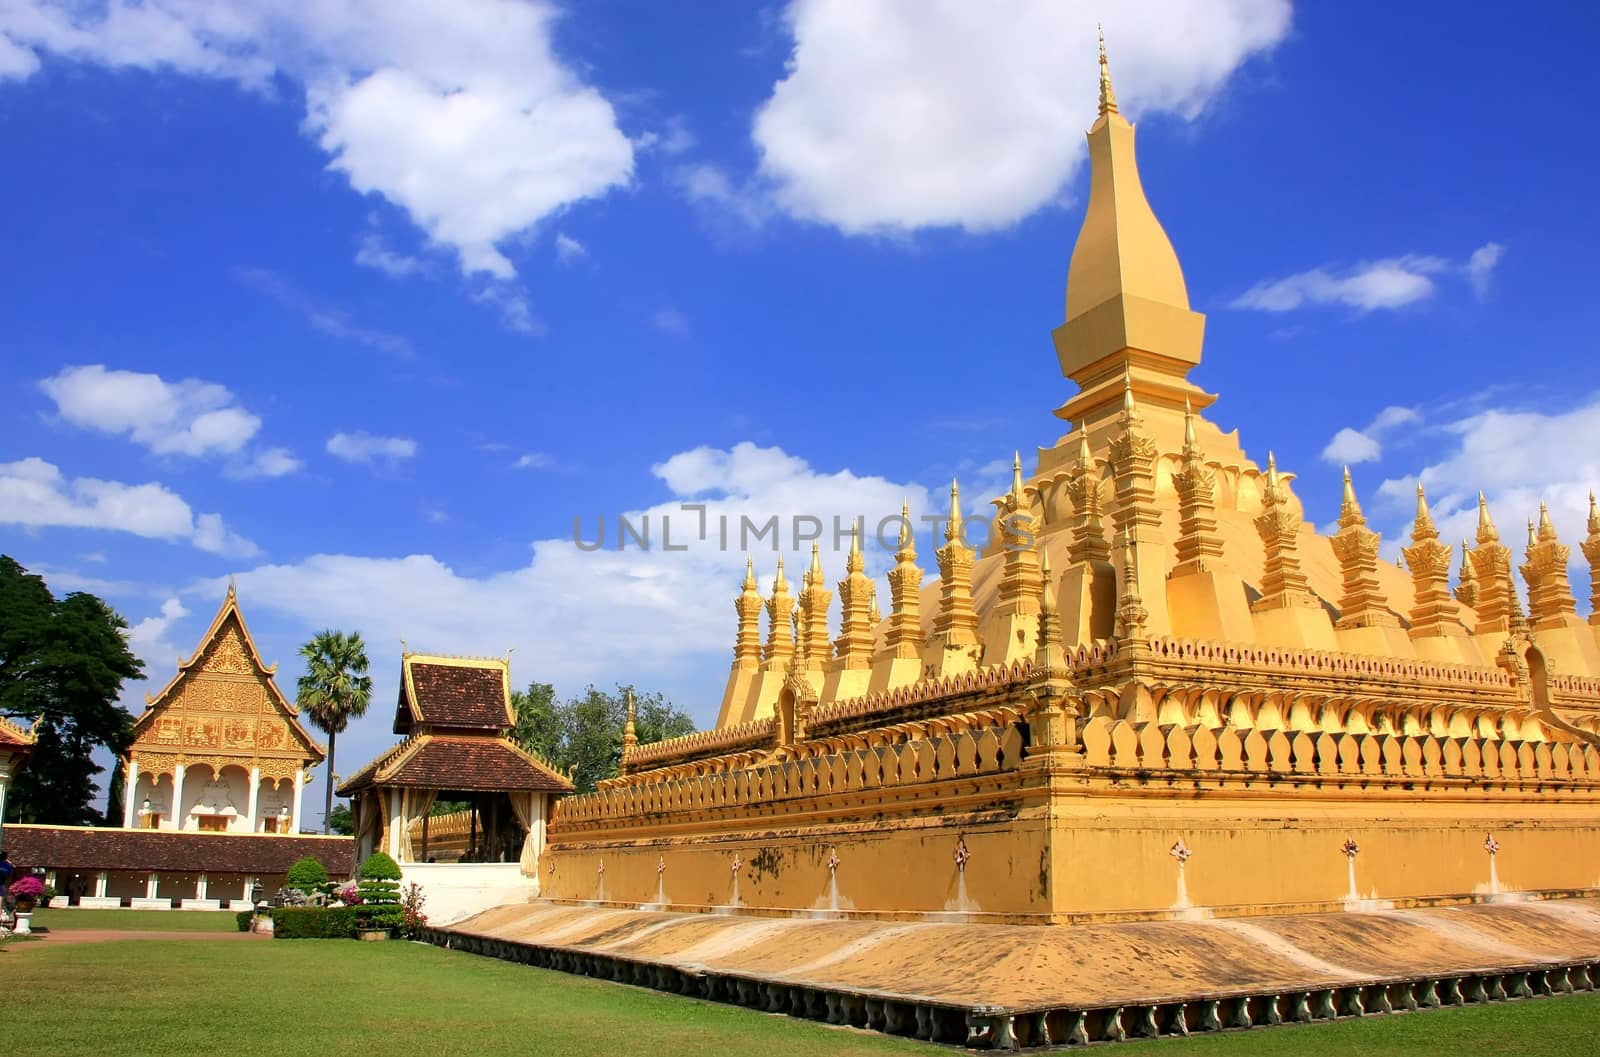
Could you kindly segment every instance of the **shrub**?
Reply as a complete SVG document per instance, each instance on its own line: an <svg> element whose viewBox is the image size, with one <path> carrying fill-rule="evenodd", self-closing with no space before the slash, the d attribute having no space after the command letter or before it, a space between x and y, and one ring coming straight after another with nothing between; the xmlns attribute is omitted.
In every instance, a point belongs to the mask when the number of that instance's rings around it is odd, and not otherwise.
<svg viewBox="0 0 1600 1057"><path fill-rule="evenodd" d="M255 910L248 910L236 913L235 918L237 926L239 932L249 932L255 915Z"/></svg>
<svg viewBox="0 0 1600 1057"><path fill-rule="evenodd" d="M400 901L400 882L388 880L362 880L357 887L357 896L361 904L384 905L391 906L398 905Z"/></svg>
<svg viewBox="0 0 1600 1057"><path fill-rule="evenodd" d="M44 895L45 886L39 878L30 874L26 874L11 883L9 891L13 899L30 899L38 900Z"/></svg>
<svg viewBox="0 0 1600 1057"><path fill-rule="evenodd" d="M427 916L422 909L425 903L425 898L419 885L413 881L406 889L401 902L402 919L401 926L406 937L416 939L427 923Z"/></svg>
<svg viewBox="0 0 1600 1057"><path fill-rule="evenodd" d="M274 938L289 939L352 939L358 931L373 929L392 930L401 927L403 919L400 907L364 907L316 907L279 909L273 914Z"/></svg>
<svg viewBox="0 0 1600 1057"><path fill-rule="evenodd" d="M325 884L328 880L327 870L322 863L313 857L305 857L294 863L286 873L283 884L284 888L292 888L308 893L316 890L319 885Z"/></svg>
<svg viewBox="0 0 1600 1057"><path fill-rule="evenodd" d="M360 867L359 876L361 880L385 880L398 882L402 876L400 868L390 856L380 851L372 854Z"/></svg>

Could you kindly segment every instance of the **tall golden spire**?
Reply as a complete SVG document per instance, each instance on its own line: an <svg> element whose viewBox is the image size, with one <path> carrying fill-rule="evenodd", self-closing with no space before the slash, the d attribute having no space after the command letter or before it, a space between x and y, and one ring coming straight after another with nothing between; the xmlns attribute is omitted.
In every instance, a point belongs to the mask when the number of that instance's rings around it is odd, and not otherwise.
<svg viewBox="0 0 1600 1057"><path fill-rule="evenodd" d="M1468 544L1466 540L1461 541L1461 562L1457 589L1455 595L1457 602L1470 607L1476 606L1477 596L1477 585Z"/></svg>
<svg viewBox="0 0 1600 1057"><path fill-rule="evenodd" d="M1537 525L1531 518L1528 523L1529 537L1525 563L1520 567L1528 587L1528 619L1535 629L1559 628L1575 615L1575 602L1568 575L1569 547L1561 544L1545 503L1541 501Z"/></svg>
<svg viewBox="0 0 1600 1057"><path fill-rule="evenodd" d="M1097 26L1099 41L1099 112L1101 116L1119 112L1109 69L1103 27Z"/></svg>
<svg viewBox="0 0 1600 1057"><path fill-rule="evenodd" d="M824 574L820 558L820 547L814 541L810 565L805 576L805 584L800 595L798 613L798 654L806 669L824 669L831 655L831 646L828 639L828 610L833 594L826 589Z"/></svg>
<svg viewBox="0 0 1600 1057"><path fill-rule="evenodd" d="M760 666L761 648L759 629L759 618L763 607L753 567L753 559L747 557L747 568L740 595L736 597L734 604L738 619L736 639L734 650L734 669L754 669Z"/></svg>
<svg viewBox="0 0 1600 1057"><path fill-rule="evenodd" d="M1176 564L1169 576L1174 576L1205 570L1213 559L1220 559L1223 552L1222 542L1218 536L1214 505L1215 475L1205 467L1204 457L1196 441L1192 408L1186 399L1185 405L1183 461L1181 469L1173 474L1172 480L1179 499L1179 535L1176 546Z"/></svg>
<svg viewBox="0 0 1600 1057"><path fill-rule="evenodd" d="M1399 619L1389 608L1377 580L1376 571L1380 541L1379 535L1368 528L1357 498L1349 469L1345 467L1343 477L1343 494L1338 532L1331 538L1332 547L1341 565L1342 591L1339 605L1340 617L1336 626L1342 628L1381 626L1398 626Z"/></svg>
<svg viewBox="0 0 1600 1057"><path fill-rule="evenodd" d="M834 670L866 669L871 665L874 620L872 615L875 599L875 583L864 574L864 558L860 543L860 522L853 523L851 546L846 563L846 576L837 584L841 606L840 633L834 644L835 656L830 667Z"/></svg>
<svg viewBox="0 0 1600 1057"><path fill-rule="evenodd" d="M794 603L785 574L783 561L781 557L777 563L771 596L764 602L768 617L768 637L763 660L764 670L783 672L794 653L795 643L792 622Z"/></svg>
<svg viewBox="0 0 1600 1057"><path fill-rule="evenodd" d="M891 613L885 635L884 651L888 656L903 659L920 657L922 643L922 629L920 613L920 590L924 574L916 562L917 557L908 501L903 501L898 549L895 554L896 564L888 573L891 598Z"/></svg>
<svg viewBox="0 0 1600 1057"><path fill-rule="evenodd" d="M1587 622L1600 629L1600 506L1597 506L1595 494L1592 490L1589 494L1589 508L1587 525L1588 535L1581 545L1581 549L1590 566L1591 584L1591 612Z"/></svg>
<svg viewBox="0 0 1600 1057"><path fill-rule="evenodd" d="M962 539L963 518L960 507L958 482L952 481L950 507L945 533L946 544L936 551L941 581L940 605L933 624L933 634L927 645L927 656L931 667L941 675L974 667L981 652L978 624L972 596L973 552Z"/></svg>
<svg viewBox="0 0 1600 1057"><path fill-rule="evenodd" d="M1414 591L1414 602L1409 614L1412 626L1408 632L1413 639L1446 635L1464 635L1465 631L1460 622L1459 609L1449 591L1449 574L1453 548L1440 540L1427 503L1424 487L1419 480L1417 488L1417 503L1411 546L1401 549L1412 576Z"/></svg>
<svg viewBox="0 0 1600 1057"><path fill-rule="evenodd" d="M637 747L638 739L636 734L634 701L632 687L626 689L626 717L622 740L622 749L619 770L621 774L626 775L629 769L629 757Z"/></svg>
<svg viewBox="0 0 1600 1057"><path fill-rule="evenodd" d="M1084 219L1070 260L1064 323L1053 336L1063 374L1080 385L1080 393L1055 411L1058 416L1081 425L1094 425L1116 409L1115 367L1132 365L1138 393L1156 406L1177 412L1186 394L1201 411L1216 399L1187 381L1188 371L1200 362L1205 317L1190 309L1186 283L1175 250L1145 196L1135 156L1134 128L1119 111L1101 38L1098 118L1087 134L1091 172L1090 189Z"/></svg>

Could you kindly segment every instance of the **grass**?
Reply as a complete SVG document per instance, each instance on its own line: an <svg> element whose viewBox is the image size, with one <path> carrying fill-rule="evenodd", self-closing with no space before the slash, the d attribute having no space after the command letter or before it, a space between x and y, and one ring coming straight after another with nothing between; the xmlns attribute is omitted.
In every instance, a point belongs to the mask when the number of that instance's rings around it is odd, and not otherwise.
<svg viewBox="0 0 1600 1057"><path fill-rule="evenodd" d="M15 986L26 981L26 999L6 1003L6 1045L33 1057L227 1054L231 1057L322 1057L328 1053L424 1053L463 1057L550 1054L616 1055L742 1052L768 1057L948 1053L922 1044L646 991L408 943L363 944L346 941L175 942L154 940L48 947L48 939L26 951L0 952L0 973ZM1104 1052L1129 1057L1277 1057L1376 1057L1464 1053L1525 1057L1592 1056L1600 995L1583 995L1119 1046Z"/></svg>
<svg viewBox="0 0 1600 1057"><path fill-rule="evenodd" d="M79 929L141 930L156 931L237 931L235 916L232 912L212 911L182 911L99 909L39 909L34 912L31 922L32 928L65 931Z"/></svg>

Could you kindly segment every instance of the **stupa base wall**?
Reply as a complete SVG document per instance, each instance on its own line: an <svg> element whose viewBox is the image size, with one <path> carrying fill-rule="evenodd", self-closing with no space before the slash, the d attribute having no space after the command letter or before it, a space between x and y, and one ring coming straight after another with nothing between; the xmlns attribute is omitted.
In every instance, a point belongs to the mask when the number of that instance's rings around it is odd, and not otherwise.
<svg viewBox="0 0 1600 1057"><path fill-rule="evenodd" d="M955 793L898 805L920 813L904 816L864 795L849 814L839 805L798 805L790 817L644 818L599 834L554 835L546 853L542 895L561 902L710 913L922 921L957 920L1038 924L1244 916L1470 903L1492 898L1600 893L1600 811L1588 797L1550 790L1506 791L1382 788L1272 790L1191 782L1167 785L1068 772L1054 776L1054 792L1024 784L963 804Z"/></svg>
<svg viewBox="0 0 1600 1057"><path fill-rule="evenodd" d="M1534 901L1447 909L1259 917L1249 921L1207 920L1030 928L987 924L897 924L863 921L774 920L558 906L542 900L531 905L500 907L448 929L427 928L424 938L448 948L716 1001L957 1045L1002 1049L1171 1036L1290 1023L1304 1023L1590 991L1600 988L1600 906L1593 900Z"/></svg>

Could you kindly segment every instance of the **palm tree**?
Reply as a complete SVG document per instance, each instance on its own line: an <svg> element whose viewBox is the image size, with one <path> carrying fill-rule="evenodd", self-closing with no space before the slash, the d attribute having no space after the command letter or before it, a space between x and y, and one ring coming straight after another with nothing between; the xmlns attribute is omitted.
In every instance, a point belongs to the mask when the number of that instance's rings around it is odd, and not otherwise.
<svg viewBox="0 0 1600 1057"><path fill-rule="evenodd" d="M297 686L297 703L314 725L328 735L327 782L324 816L324 831L332 809L336 736L345 730L350 720L362 716L369 705L373 683L368 673L368 658L359 632L345 633L326 629L301 647L299 653L307 661L307 672L299 678Z"/></svg>

